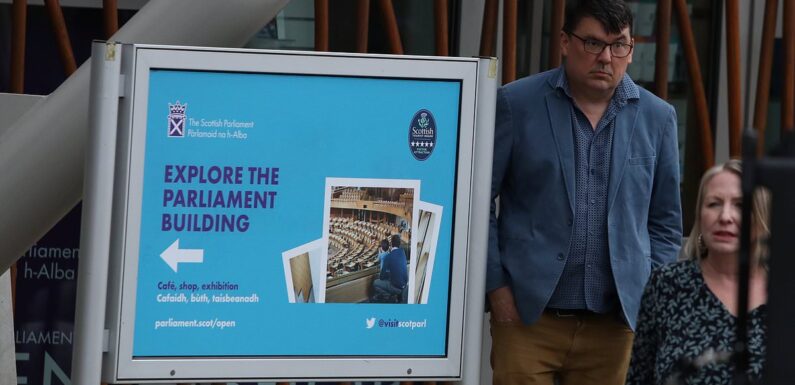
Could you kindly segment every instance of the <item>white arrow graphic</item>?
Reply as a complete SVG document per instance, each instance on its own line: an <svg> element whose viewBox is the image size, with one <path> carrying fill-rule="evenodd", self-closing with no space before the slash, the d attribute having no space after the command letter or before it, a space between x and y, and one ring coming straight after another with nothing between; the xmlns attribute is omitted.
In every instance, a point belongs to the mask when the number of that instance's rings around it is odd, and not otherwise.
<svg viewBox="0 0 795 385"><path fill-rule="evenodd" d="M178 239L170 245L165 251L160 254L161 257L175 273L177 272L179 263L203 263L203 249L179 249L179 239Z"/></svg>

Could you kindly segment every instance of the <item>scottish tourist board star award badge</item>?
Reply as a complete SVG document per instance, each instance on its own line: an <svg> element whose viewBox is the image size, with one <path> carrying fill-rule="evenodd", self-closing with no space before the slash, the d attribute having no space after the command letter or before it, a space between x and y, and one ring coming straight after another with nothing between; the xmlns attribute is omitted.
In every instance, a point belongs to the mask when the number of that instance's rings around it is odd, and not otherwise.
<svg viewBox="0 0 795 385"><path fill-rule="evenodd" d="M411 121L409 132L409 144L410 150L415 159L422 161L426 160L432 153L436 144L437 136L437 128L435 120L431 112L425 109L422 109L415 113Z"/></svg>

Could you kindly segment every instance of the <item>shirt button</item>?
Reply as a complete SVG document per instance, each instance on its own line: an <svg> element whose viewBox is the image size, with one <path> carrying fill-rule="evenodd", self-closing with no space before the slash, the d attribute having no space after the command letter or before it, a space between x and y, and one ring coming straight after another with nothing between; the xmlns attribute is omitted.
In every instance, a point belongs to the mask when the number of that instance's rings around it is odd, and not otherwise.
<svg viewBox="0 0 795 385"><path fill-rule="evenodd" d="M595 199L591 199L590 202L591 204L595 204L596 200Z"/></svg>
<svg viewBox="0 0 795 385"><path fill-rule="evenodd" d="M563 253L558 253L557 258L557 259L561 261L564 260L564 256Z"/></svg>
<svg viewBox="0 0 795 385"><path fill-rule="evenodd" d="M590 269L591 267L592 269L593 265L589 263L589 264L586 265L586 267Z"/></svg>

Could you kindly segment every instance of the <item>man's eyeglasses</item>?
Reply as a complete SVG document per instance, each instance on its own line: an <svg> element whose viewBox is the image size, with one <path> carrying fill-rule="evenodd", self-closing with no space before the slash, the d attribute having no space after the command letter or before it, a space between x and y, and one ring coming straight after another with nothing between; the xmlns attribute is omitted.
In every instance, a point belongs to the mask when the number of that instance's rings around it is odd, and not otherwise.
<svg viewBox="0 0 795 385"><path fill-rule="evenodd" d="M584 38L570 32L568 34L577 38L583 42L584 50L587 52L598 55L602 53L605 47L609 46L612 57L623 58L629 55L634 45L620 42L608 43L600 40L589 38Z"/></svg>

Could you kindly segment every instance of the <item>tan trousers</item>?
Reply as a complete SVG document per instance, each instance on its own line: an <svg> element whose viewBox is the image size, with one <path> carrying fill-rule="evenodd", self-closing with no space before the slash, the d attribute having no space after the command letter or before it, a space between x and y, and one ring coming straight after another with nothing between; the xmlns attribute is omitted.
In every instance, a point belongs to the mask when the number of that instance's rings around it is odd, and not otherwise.
<svg viewBox="0 0 795 385"><path fill-rule="evenodd" d="M562 316L546 310L537 322L531 325L491 322L492 345L491 360L494 385L532 385L536 384L553 385L556 377L559 385L624 385L634 336L630 328L614 314L607 315L587 314Z"/></svg>

